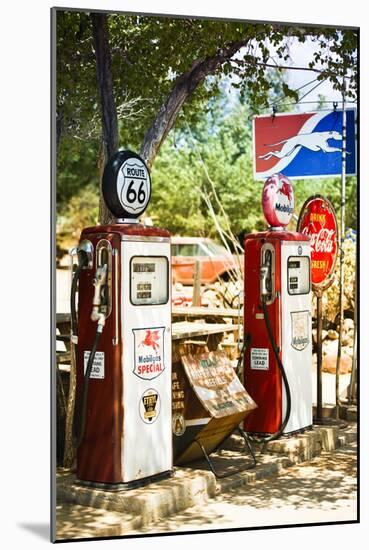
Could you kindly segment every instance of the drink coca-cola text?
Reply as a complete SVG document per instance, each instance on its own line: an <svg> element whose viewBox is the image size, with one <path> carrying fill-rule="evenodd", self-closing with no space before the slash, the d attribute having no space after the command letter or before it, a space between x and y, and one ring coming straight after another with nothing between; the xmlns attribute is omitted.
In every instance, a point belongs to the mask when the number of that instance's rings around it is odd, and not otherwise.
<svg viewBox="0 0 369 550"><path fill-rule="evenodd" d="M335 242L335 229L327 229L323 228L317 233L309 233L309 227L305 227L302 231L303 234L311 235L311 245L315 252L323 252L332 253Z"/></svg>

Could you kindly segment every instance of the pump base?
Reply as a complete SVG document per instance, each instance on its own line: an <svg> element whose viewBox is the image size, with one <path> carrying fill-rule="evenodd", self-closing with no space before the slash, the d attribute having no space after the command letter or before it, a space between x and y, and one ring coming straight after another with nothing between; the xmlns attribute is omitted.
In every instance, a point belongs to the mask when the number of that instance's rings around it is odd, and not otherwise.
<svg viewBox="0 0 369 550"><path fill-rule="evenodd" d="M129 482L113 483L103 483L81 480L76 480L75 485L96 489L113 492L117 492L129 490L142 487L155 482L170 478L174 475L174 470L169 470L164 472L143 478L138 480L134 480Z"/></svg>

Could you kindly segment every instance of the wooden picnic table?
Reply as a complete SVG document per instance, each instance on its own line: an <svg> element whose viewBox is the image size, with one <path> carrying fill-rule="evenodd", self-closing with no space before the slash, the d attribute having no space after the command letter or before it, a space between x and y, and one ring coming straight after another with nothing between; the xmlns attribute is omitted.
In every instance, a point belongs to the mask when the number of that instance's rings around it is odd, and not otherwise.
<svg viewBox="0 0 369 550"><path fill-rule="evenodd" d="M227 308L206 307L196 306L174 306L172 309L172 318L183 318L187 319L194 318L202 318L206 319L211 318L220 318L224 319L227 318L236 319L236 320L240 317L242 321L242 314L237 309Z"/></svg>
<svg viewBox="0 0 369 550"><path fill-rule="evenodd" d="M214 350L217 348L225 333L234 332L236 337L238 329L238 325L231 323L212 323L191 321L193 322L184 321L182 322L176 322L172 323L172 336L173 348L178 349L180 344L188 340L203 341L208 345L209 349ZM70 347L69 343L70 325L70 313L56 313L56 326L62 336L57 335L57 340L63 340L69 353ZM196 310L209 308L191 308ZM64 361L67 354L63 354Z"/></svg>

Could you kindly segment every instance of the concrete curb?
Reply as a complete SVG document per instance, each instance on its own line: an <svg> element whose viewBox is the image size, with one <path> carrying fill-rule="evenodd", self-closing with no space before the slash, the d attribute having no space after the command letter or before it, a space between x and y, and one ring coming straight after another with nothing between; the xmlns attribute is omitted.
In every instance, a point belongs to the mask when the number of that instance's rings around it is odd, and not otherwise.
<svg viewBox="0 0 369 550"><path fill-rule="evenodd" d="M277 475L290 466L309 460L325 451L331 451L356 441L356 423L348 423L346 429L340 429L336 426L315 426L312 430L291 437L269 442L266 453L260 454L260 448L255 444L257 467L218 480L204 463L193 464L191 468L175 468L173 477L136 489L119 492L110 492L78 485L75 481L75 476L69 472L59 471L57 477L57 501L60 506L71 504L123 514L121 526L103 526L100 530L96 527L91 536L113 536L118 530L122 533L145 527L162 519L196 505L202 504L227 490ZM212 456L217 471L230 471L235 463L243 463L250 460L249 456L242 454L243 441L240 436L232 435L220 451Z"/></svg>
<svg viewBox="0 0 369 550"><path fill-rule="evenodd" d="M187 468L176 469L172 478L154 483L145 487L119 492L111 492L82 486L75 483L75 476L71 474L65 475L61 474L57 479L57 502L75 503L83 506L132 514L136 517L135 528L148 525L162 518L184 510L189 507L203 503L216 495L216 478L211 472L199 471Z"/></svg>

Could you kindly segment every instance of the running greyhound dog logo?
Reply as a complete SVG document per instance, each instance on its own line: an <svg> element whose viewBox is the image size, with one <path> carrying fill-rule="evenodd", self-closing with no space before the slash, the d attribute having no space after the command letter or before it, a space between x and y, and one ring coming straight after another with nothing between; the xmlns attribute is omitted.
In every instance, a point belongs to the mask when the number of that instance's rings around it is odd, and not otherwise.
<svg viewBox="0 0 369 550"><path fill-rule="evenodd" d="M164 335L165 327L156 327L152 328L132 329L134 337L134 367L133 371L135 375L144 380L151 380L161 375L165 369L164 358Z"/></svg>
<svg viewBox="0 0 369 550"><path fill-rule="evenodd" d="M258 157L263 160L268 160L273 157L280 159L290 156L295 150L299 150L304 147L312 151L317 152L321 151L325 153L342 152L342 148L331 146L328 144L328 140L342 141L342 135L336 131L324 131L322 132L315 132L303 134L299 134L272 144L264 144L268 147L274 147L283 144L283 147L278 151L272 151Z"/></svg>

